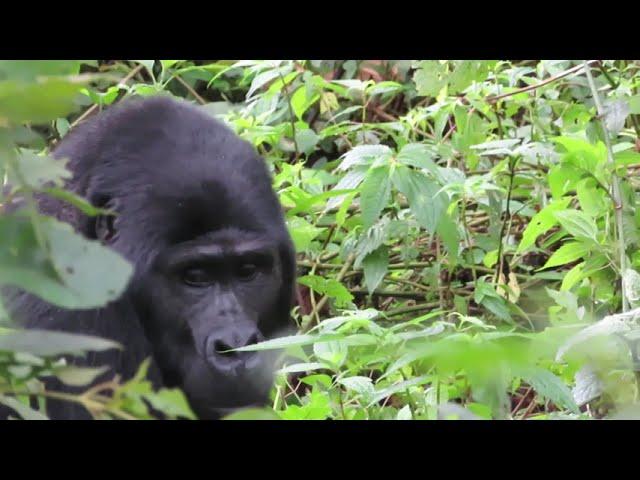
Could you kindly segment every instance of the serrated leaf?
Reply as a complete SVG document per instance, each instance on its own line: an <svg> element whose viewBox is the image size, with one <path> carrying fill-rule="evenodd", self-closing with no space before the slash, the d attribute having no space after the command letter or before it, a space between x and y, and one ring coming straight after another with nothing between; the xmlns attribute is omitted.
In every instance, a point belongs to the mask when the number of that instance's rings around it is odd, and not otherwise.
<svg viewBox="0 0 640 480"><path fill-rule="evenodd" d="M172 418L177 418L196 419L195 415L190 407L184 394L180 389L168 389L164 388L156 392L144 396L145 398L155 410L159 411Z"/></svg>
<svg viewBox="0 0 640 480"><path fill-rule="evenodd" d="M578 405L583 405L599 397L604 391L604 387L597 374L590 365L585 365L575 374L575 385L572 391L574 402Z"/></svg>
<svg viewBox="0 0 640 480"><path fill-rule="evenodd" d="M435 155L435 152L427 146L423 144L410 143L405 145L398 153L396 157L397 161L403 164L414 167L424 169L431 172L437 176L438 168L433 159Z"/></svg>
<svg viewBox="0 0 640 480"><path fill-rule="evenodd" d="M529 367L519 372L525 382L532 386L535 391L540 395L550 400L557 405L570 410L575 413L580 413L579 409L575 402L571 392L561 379L546 369L534 367Z"/></svg>
<svg viewBox="0 0 640 480"><path fill-rule="evenodd" d="M373 383L371 378L362 376L353 376L351 377L346 377L338 379L337 382L342 385L346 387L346 388L366 397L372 395L374 391Z"/></svg>
<svg viewBox="0 0 640 480"><path fill-rule="evenodd" d="M380 145L360 145L355 147L343 155L341 163L338 168L340 170L346 170L357 165L370 165L376 160L389 157L391 156L391 150L388 146L379 144Z"/></svg>
<svg viewBox="0 0 640 480"><path fill-rule="evenodd" d="M325 295L336 300L337 304L340 306L346 305L353 300L353 295L340 282L335 279L322 277L313 275L307 275L298 278L298 283L308 286L318 293Z"/></svg>
<svg viewBox="0 0 640 480"><path fill-rule="evenodd" d="M564 229L573 236L579 239L583 239L597 242L597 227L593 219L583 212L575 210L566 210L562 211L554 212L554 215Z"/></svg>
<svg viewBox="0 0 640 480"><path fill-rule="evenodd" d="M362 266L364 271L365 283L370 293L374 291L382 281L388 270L389 259L388 254L388 249L383 246L366 256L362 262Z"/></svg>
<svg viewBox="0 0 640 480"><path fill-rule="evenodd" d="M360 188L360 200L363 224L365 228L371 227L379 217L381 212L387 205L390 199L391 189L391 182L389 178L390 170L386 165L369 170Z"/></svg>
<svg viewBox="0 0 640 480"><path fill-rule="evenodd" d="M435 181L430 179L422 173L403 166L399 166L393 170L392 180L394 185L407 199L412 212L421 226L431 233L435 232L447 205L447 197L445 193L440 192L441 188Z"/></svg>

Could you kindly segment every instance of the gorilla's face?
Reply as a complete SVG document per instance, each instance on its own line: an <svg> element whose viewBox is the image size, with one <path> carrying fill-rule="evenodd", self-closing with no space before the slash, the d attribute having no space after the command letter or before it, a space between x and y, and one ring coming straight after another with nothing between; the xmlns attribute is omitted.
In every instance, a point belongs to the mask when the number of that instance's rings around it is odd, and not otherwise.
<svg viewBox="0 0 640 480"><path fill-rule="evenodd" d="M278 246L262 233L244 231L233 228L226 228L168 248L156 257L150 270L140 282L143 287L134 292L136 304L142 307L141 316L147 335L155 349L155 355L166 385L182 388L199 418L216 418L233 408L262 405L266 402L271 385L277 352L236 352L231 350L253 344L278 334L287 326L286 319L277 311L282 285L282 262Z"/></svg>

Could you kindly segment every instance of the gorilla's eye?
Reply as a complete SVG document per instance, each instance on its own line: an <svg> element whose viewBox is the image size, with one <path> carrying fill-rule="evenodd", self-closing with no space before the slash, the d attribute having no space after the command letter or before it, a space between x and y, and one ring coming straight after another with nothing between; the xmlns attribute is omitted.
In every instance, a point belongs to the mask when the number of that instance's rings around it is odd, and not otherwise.
<svg viewBox="0 0 640 480"><path fill-rule="evenodd" d="M185 270L182 275L182 279L184 283L190 286L197 287L204 287L210 285L213 281L212 277L208 271L202 268L194 267Z"/></svg>
<svg viewBox="0 0 640 480"><path fill-rule="evenodd" d="M241 280L248 281L254 279L258 271L258 267L255 263L245 262L238 265L237 271L237 275Z"/></svg>

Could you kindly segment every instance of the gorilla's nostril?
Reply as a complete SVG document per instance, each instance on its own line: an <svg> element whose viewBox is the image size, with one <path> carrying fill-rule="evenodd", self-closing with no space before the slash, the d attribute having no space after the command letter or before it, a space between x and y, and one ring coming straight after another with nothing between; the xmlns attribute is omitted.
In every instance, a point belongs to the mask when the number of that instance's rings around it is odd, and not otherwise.
<svg viewBox="0 0 640 480"><path fill-rule="evenodd" d="M230 351L233 347L230 346L223 341L221 340L215 340L214 345L214 349L216 353L223 355L232 356L236 354L236 352Z"/></svg>

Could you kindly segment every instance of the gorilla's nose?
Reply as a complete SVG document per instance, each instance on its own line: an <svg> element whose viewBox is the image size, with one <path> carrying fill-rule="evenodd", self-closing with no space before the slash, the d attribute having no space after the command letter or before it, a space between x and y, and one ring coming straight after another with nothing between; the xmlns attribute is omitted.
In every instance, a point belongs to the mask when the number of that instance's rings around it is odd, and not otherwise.
<svg viewBox="0 0 640 480"><path fill-rule="evenodd" d="M235 349L258 343L264 339L261 333L255 326L247 326L229 325L221 328L211 333L206 339L205 350L209 364L216 369L224 373L236 370L240 368L250 369L258 365L258 352L246 351L232 351Z"/></svg>

